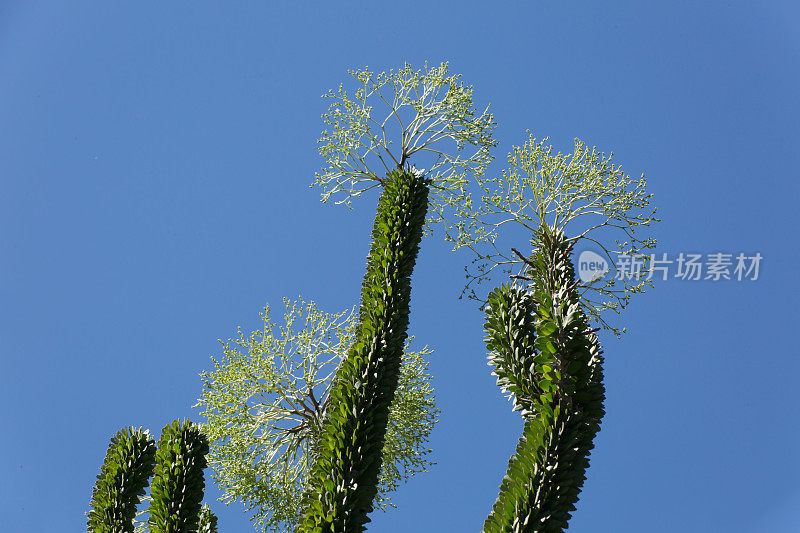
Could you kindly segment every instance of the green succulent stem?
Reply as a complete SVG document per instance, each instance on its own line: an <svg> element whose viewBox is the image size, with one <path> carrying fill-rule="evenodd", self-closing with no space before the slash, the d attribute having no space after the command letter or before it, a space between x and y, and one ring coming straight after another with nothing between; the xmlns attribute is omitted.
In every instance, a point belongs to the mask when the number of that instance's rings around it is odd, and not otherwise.
<svg viewBox="0 0 800 533"><path fill-rule="evenodd" d="M151 532L168 533L182 533L197 530L205 483L203 471L207 466L205 457L209 450L209 443L204 434L189 419L182 422L176 420L166 426L162 431L156 454L156 462L151 490L151 502L148 522Z"/></svg>
<svg viewBox="0 0 800 533"><path fill-rule="evenodd" d="M147 431L130 427L119 430L112 438L103 464L94 489L87 523L88 531L99 533L132 533L134 529L134 519L137 505L144 494L154 467L156 451L155 442Z"/></svg>
<svg viewBox="0 0 800 533"><path fill-rule="evenodd" d="M308 489L304 497L304 511L297 532L334 532L341 533L363 531L376 496L390 405L393 400L399 377L403 347L407 336L411 287L410 280L418 252L428 205L429 181L411 171L399 169L388 173L379 203L372 233L372 243L362 287L359 317L355 340L337 374L325 409L315 462L310 473Z"/></svg>
<svg viewBox="0 0 800 533"><path fill-rule="evenodd" d="M577 502L589 463L589 455L603 415L604 388L602 381L602 354L595 330L591 329L583 309L571 257L572 243L561 232L543 225L532 242L536 248L531 258L525 258L528 288L505 284L490 293L485 327L490 363L501 387L512 396L515 410L520 410L525 420L523 435L511 459L497 499L483 529L487 533L512 532L516 533L561 532L565 529Z"/></svg>
<svg viewBox="0 0 800 533"><path fill-rule="evenodd" d="M200 512L197 533L217 533L217 518L208 505L203 505Z"/></svg>
<svg viewBox="0 0 800 533"><path fill-rule="evenodd" d="M204 489L204 470L209 446L206 436L189 419L182 422L176 420L165 427L157 444L146 429L122 428L112 438L93 493L86 529L92 533L131 533L144 531L145 524L151 532L170 533L186 533L190 532L215 533L217 519L207 506L201 507ZM152 475L153 479L150 492L149 518L147 524L136 520L136 511Z"/></svg>

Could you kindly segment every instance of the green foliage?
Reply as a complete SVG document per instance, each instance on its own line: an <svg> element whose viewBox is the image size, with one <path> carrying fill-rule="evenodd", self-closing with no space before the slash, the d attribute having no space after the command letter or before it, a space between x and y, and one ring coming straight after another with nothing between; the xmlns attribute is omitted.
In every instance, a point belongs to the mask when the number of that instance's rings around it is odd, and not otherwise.
<svg viewBox="0 0 800 533"><path fill-rule="evenodd" d="M573 154L553 153L553 148L545 144L547 139L537 142L531 134L528 141L508 154L509 169L502 172L502 177L478 177L477 181L483 193L479 203L466 202L456 206L457 222L446 223L447 239L455 243L454 249L465 247L474 252L473 269L467 269L467 290L471 298L479 299L470 286L489 279L493 270L499 268L509 275L516 267L518 274L526 268L523 258L506 245L500 229L510 224L535 236L543 226L563 234L568 226L573 236L568 239L571 243L583 240L593 243L613 267L616 254L641 256L646 263L648 256L643 253L655 246L655 239L640 235L641 231L656 222L655 209L650 207L651 194L646 193L646 179L632 180L620 167L612 162L613 153L607 156L576 139ZM585 312L600 325L613 331L618 335L621 331L611 326L602 316L604 310L618 311L626 306L632 294L642 292L652 283L643 279L616 279L612 276L588 284L580 294ZM611 238L615 244L611 246L606 244ZM534 237L533 246L540 246Z"/></svg>
<svg viewBox="0 0 800 533"><path fill-rule="evenodd" d="M176 420L163 429L158 445L154 477L151 488L151 500L148 523L152 531L166 533L189 532L197 529L204 489L204 478L203 471L207 466L205 455L209 452L208 438L193 424L188 419L182 423Z"/></svg>
<svg viewBox="0 0 800 533"><path fill-rule="evenodd" d="M270 309L266 307L262 317L264 327L246 336L239 330L239 338L223 344L224 359L213 359L214 371L201 373L204 383L203 396L198 403L206 421L202 425L212 444L209 458L216 480L224 491L224 502L243 501L248 511L254 511L253 519L260 528L279 530L281 523L291 527L297 520L298 509L313 456L312 452L319 429L321 413L334 373L353 336L352 315L344 312L333 315L321 312L314 303L291 302L285 299L285 326L275 327L270 321Z"/></svg>
<svg viewBox="0 0 800 533"><path fill-rule="evenodd" d="M119 430L112 438L93 492L87 526L89 531L100 533L132 533L134 529L134 518L137 505L144 494L153 470L156 452L155 442L147 431L130 427Z"/></svg>
<svg viewBox="0 0 800 533"><path fill-rule="evenodd" d="M299 520L300 498L306 486L331 382L353 342L356 326L354 311L332 314L324 313L312 302L285 300L284 327L271 323L269 307L262 313L263 328L223 344L224 359L214 361L214 372L203 372L204 392L198 403L206 420L202 427L212 443L208 460L222 489L226 503L242 501L258 529L266 531L292 531ZM390 408L377 503L382 509L391 504L389 495L401 481L418 472L425 471L431 463L425 457L431 451L425 446L437 416L426 358L431 352L427 347L415 353L405 344L397 391Z"/></svg>
<svg viewBox="0 0 800 533"><path fill-rule="evenodd" d="M427 167L426 175L432 188L431 211L439 216L445 206L454 206L469 200L465 190L469 175L482 176L491 160L490 149L496 145L491 133L496 126L488 109L478 115L473 107L473 89L459 82L460 75L448 75L448 63L429 68L426 62L424 70L414 71L408 63L399 69L375 74L367 69L348 71L356 85L355 93L348 93L341 84L336 92L331 90L323 97L333 101L322 118L327 127L319 140L320 152L328 164L316 177L315 184L323 187L322 200L326 201L333 195L344 196L339 202L350 206L351 199L370 189L384 184L385 175L397 169L409 170L406 164L413 158L417 167Z"/></svg>
<svg viewBox="0 0 800 533"><path fill-rule="evenodd" d="M305 511L298 528L299 532L363 531L375 498L391 404L397 387L403 346L407 335L411 286L410 279L417 255L427 208L428 182L412 173L393 171L388 176L380 200L372 234L373 239L362 288L358 327L354 343L336 375L325 411L316 459L309 478L309 488L304 497Z"/></svg>
<svg viewBox="0 0 800 533"><path fill-rule="evenodd" d="M541 244L530 260L526 260L527 277L532 283L528 290L505 285L490 293L486 326L490 365L494 365L499 384L513 394L515 404L526 419L523 435L512 457L497 500L484 526L484 532L560 532L565 529L581 490L589 463L588 458L603 415L602 355L596 334L590 328L583 311L570 257L573 241L564 238L563 234L546 227L537 232L536 240Z"/></svg>
<svg viewBox="0 0 800 533"><path fill-rule="evenodd" d="M435 406L431 377L428 373L428 363L425 357L431 351L424 349L418 352L409 351L407 344L402 356L399 378L393 401L390 405L388 423L382 455L382 460L376 505L382 509L393 505L388 495L398 487L400 481L406 482L410 476L420 472L426 472L432 462L425 457L432 451L426 446L439 412Z"/></svg>

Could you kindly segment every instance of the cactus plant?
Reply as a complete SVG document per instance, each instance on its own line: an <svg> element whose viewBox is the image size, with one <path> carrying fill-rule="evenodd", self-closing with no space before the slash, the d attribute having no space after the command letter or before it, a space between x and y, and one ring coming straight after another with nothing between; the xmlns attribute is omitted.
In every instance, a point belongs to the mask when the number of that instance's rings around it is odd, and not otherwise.
<svg viewBox="0 0 800 533"><path fill-rule="evenodd" d="M322 119L330 129L323 132L319 150L327 164L314 183L322 187L322 202L338 196L337 203L350 206L352 201L374 187L381 188L352 343L331 382L324 385L324 402L307 376L321 373L316 349L303 359L305 386L295 383L263 392L276 393L282 400L260 404L267 409L257 414L263 421L266 461L254 445L249 464L245 464L248 445L232 451L239 464L228 464L229 478L248 479L241 487L268 483L276 477L275 463L285 465L287 456L293 458L283 477L263 489L239 491L231 496L256 500L263 527L297 524L296 531L362 531L374 506L382 504L379 486L382 471L392 486L401 473L394 463L413 451L403 441L418 443L430 428L425 388L401 396L423 400L406 403L396 403L398 386L403 380L403 350L409 323L412 272L427 223L441 219L446 208L469 200L465 188L468 175L482 175L491 159L493 117L487 110L479 114L472 109L472 89L458 82L459 76L448 76L446 62L439 67L415 71L409 66L376 75L366 69L349 72L356 83L355 93L349 93L342 87L324 96L333 101ZM389 440L393 407L420 415L413 425L424 430L410 439ZM235 425L249 425L246 404L222 409ZM425 375L411 365L407 380L420 381ZM302 492L301 511L295 521L295 492ZM212 410L209 426L219 425ZM217 385L207 380L212 397ZM415 165L425 164L429 170L417 170ZM441 146L446 140L452 143L449 150ZM284 400L295 405L287 408L280 403ZM386 454L390 468L382 468ZM261 494L273 495L264 503ZM306 461L313 460L305 476ZM376 116L381 107L387 114ZM421 463L411 460L412 469ZM400 455L392 452L399 445Z"/></svg>
<svg viewBox="0 0 800 533"><path fill-rule="evenodd" d="M132 533L134 529L134 518L137 506L146 489L154 466L156 451L155 442L146 430L129 427L120 430L112 437L108 450L94 489L91 504L91 510L88 514L88 531L100 533Z"/></svg>
<svg viewBox="0 0 800 533"><path fill-rule="evenodd" d="M643 292L648 280L576 279L571 256L575 243L585 239L597 245L611 261L614 253L638 255L656 244L653 238L642 239L636 231L657 221L649 207L651 195L646 193L644 178L635 183L606 157L577 140L573 154L559 154L532 138L509 154L510 169L499 179L478 180L485 194L476 209L470 204L458 210L463 219L452 238L457 247L467 247L476 253L477 271L468 272L469 284L486 280L498 265L510 274L515 263L521 266L513 284L503 284L488 295L485 311L488 357L499 386L505 391L525 420L523 434L511 458L496 501L483 527L486 533L562 532L567 527L584 482L590 453L604 413L603 357L596 332L606 327L619 336L623 331L611 325L600 313L625 307L632 293ZM527 257L512 247L506 253L498 244L502 226L513 221L531 232L532 253ZM627 239L610 250L598 233L606 229L620 230ZM564 228L579 227L574 237L565 236ZM592 330L590 320L601 326ZM487 243L493 250L482 251Z"/></svg>
<svg viewBox="0 0 800 533"><path fill-rule="evenodd" d="M359 317L359 331L346 359L338 370L329 398L318 446L316 462L310 473L309 510L301 523L305 530L312 531L319 527L333 531L357 531L363 526L376 494L389 411L398 381L402 352L409 320L410 278L416 258L427 208L427 183L415 176L398 171L390 175L380 203L373 233L373 243L362 288L362 301Z"/></svg>
<svg viewBox="0 0 800 533"><path fill-rule="evenodd" d="M472 89L456 83L458 76L446 77L446 63L439 68L425 69L424 76L408 67L375 76L367 70L350 72L360 85L352 100L344 90L329 95L334 101L324 119L334 130L323 132L320 151L329 165L316 181L325 188L323 200L338 192L345 192L344 204L376 185L383 187L372 232L373 240L362 287L358 331L348 356L337 372L325 412L315 461L304 498L305 511L297 531L303 532L362 532L375 499L389 412L397 385L403 344L407 334L412 273L429 208L429 191L434 190L433 212L439 215L444 207L463 199L466 172L481 174L491 159L487 150L494 145L492 116L485 112L476 117L472 107ZM454 142L458 152L470 144L476 152L465 159L434 146L447 138ZM390 121L400 132L400 150L392 151L386 135ZM433 154L428 172L418 171L410 165L410 160ZM371 101L383 102L388 108L386 116L374 119ZM386 172L384 177L370 167L369 158L378 159ZM373 185L361 188L363 181Z"/></svg>
<svg viewBox="0 0 800 533"><path fill-rule="evenodd" d="M561 235L542 235L542 245L529 263L530 291L504 285L489 296L486 328L491 362L495 367L499 385L512 393L516 409L520 410L525 420L523 435L511 460L497 500L482 529L488 533L511 532L559 532L566 528L584 481L590 452L603 415L602 357L596 334L590 327L581 308L569 254L571 247Z"/></svg>
<svg viewBox="0 0 800 533"><path fill-rule="evenodd" d="M208 440L190 420L180 421L176 420L165 427L157 445L147 431L126 428L119 431L112 439L93 493L87 526L89 532L130 533L140 528L135 522L136 509L152 475L148 525L150 531L162 533L186 533L197 530L200 520L208 531L215 531L217 519L208 508L201 509L204 486L203 470L206 466L205 455L208 451Z"/></svg>
<svg viewBox="0 0 800 533"><path fill-rule="evenodd" d="M324 188L322 202L338 194L345 205L372 188L381 187L353 339L332 378L315 378L325 362L318 361L316 346L303 358L302 378L288 367L282 368L291 386L280 389L278 374L270 374L268 393L278 392L278 402L261 404L271 410L260 422L287 422L265 426L270 456L286 466L283 478L269 487L270 528L283 521L298 533L363 532L377 499L385 457L393 452L387 441L399 383L403 383L403 350L408 334L412 275L422 238L432 222L445 222L445 238L476 253L477 273L467 270L469 284L486 280L494 269L520 267L514 283L501 285L487 296L485 329L490 362L498 383L525 420L522 436L483 530L488 533L560 532L566 528L585 480L591 452L604 412L603 359L597 332L604 328L622 334L601 315L605 310L621 311L633 293L644 291L650 280L625 278L577 280L571 256L576 241L594 242L613 264L613 254L640 255L655 245L655 239L642 239L636 232L656 221L643 179L634 182L606 157L577 140L574 153L564 156L532 138L509 154L510 169L500 179L482 178L491 157L493 117L486 111L476 116L472 108L472 89L457 83L458 76L446 77L447 65L429 69L423 75L409 66L375 76L366 69L349 72L360 85L353 98L341 88L326 95L334 100L323 119L333 129L322 133L320 152L329 164L315 181ZM128 430L115 436L95 490L89 525L97 531L132 531L135 504L143 492L150 469L155 471L148 525L155 531L216 531L216 518L201 504L207 439L187 422L166 426L156 452L148 435ZM496 243L502 225L517 222L532 233L530 255L502 251ZM275 481L276 470L269 466L259 474L248 465L236 464L237 475L246 470L251 480ZM465 189L468 174L474 175L485 194L476 208ZM598 231L621 230L626 240L615 248L606 246ZM465 157L439 149L437 142L452 140L458 152L471 145L476 152ZM245 404L228 409L227 415L250 417ZM391 127L400 134L399 151L390 150ZM564 230L578 219L589 221L568 237ZM389 108L386 117L373 117L375 101ZM427 156L431 166L427 172L410 165ZM451 206L461 219L453 223L444 213ZM247 449L234 453L239 464ZM372 168L376 161L384 167L379 173ZM479 250L487 243L494 251ZM325 388L317 398L316 386Z"/></svg>
<svg viewBox="0 0 800 533"><path fill-rule="evenodd" d="M209 449L208 440L193 423L187 420L182 423L176 420L163 429L159 440L152 484L148 523L152 531L169 532L195 531L198 524L204 489L204 478L203 471L207 466L205 457Z"/></svg>
<svg viewBox="0 0 800 533"><path fill-rule="evenodd" d="M373 240L362 287L358 332L347 359L338 370L326 410L318 450L305 495L305 512L297 531L362 531L373 506L390 404L395 394L403 343L407 334L412 273L429 206L429 191L434 191L432 206L434 215L463 198L466 173L482 173L491 159L488 149L495 144L490 135L495 123L487 112L476 116L472 108L472 89L457 83L458 76L447 77L447 65L415 72L409 66L375 76L366 69L350 73L360 85L352 99L342 88L327 95L334 100L323 120L334 129L323 132L320 151L329 165L316 179L324 188L323 201L337 193L344 193L343 204L374 186L383 186L372 234ZM438 148L438 143L450 139L458 152L471 145L476 151L465 158ZM431 155L428 173L410 167L412 157L418 164L423 157ZM399 134L399 152L390 149L392 125ZM385 105L386 116L375 119L373 102ZM385 173L373 170L371 160L382 165Z"/></svg>

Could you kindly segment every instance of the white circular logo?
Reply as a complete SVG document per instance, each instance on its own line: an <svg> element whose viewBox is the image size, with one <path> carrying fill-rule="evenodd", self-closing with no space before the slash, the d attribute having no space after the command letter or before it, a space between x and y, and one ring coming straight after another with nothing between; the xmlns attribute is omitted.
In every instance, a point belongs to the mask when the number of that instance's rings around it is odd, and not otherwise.
<svg viewBox="0 0 800 533"><path fill-rule="evenodd" d="M598 280L604 276L609 270L608 264L604 258L598 254L590 250L586 250L580 253L578 264L578 274L581 281L588 284Z"/></svg>

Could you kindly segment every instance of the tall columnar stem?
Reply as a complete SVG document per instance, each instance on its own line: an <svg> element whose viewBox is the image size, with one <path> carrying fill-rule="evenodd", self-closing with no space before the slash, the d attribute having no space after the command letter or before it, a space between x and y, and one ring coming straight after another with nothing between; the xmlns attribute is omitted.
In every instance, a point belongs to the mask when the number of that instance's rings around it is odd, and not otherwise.
<svg viewBox="0 0 800 533"><path fill-rule="evenodd" d="M535 240L537 248L532 258L526 261L530 287L526 290L511 286L503 286L490 293L486 326L490 365L494 365L499 384L514 395L515 409L521 410L526 420L522 437L511 459L496 502L484 525L485 533L508 532L562 532L575 508L589 463L588 458L603 415L602 355L596 334L590 328L581 306L571 258L571 243L561 234L544 226Z"/></svg>
<svg viewBox="0 0 800 533"><path fill-rule="evenodd" d="M87 524L88 530L94 533L133 533L136 507L144 493L154 468L156 449L155 443L149 433L141 429L125 428L118 431L112 438L103 464L94 489Z"/></svg>
<svg viewBox="0 0 800 533"><path fill-rule="evenodd" d="M165 427L159 440L151 492L152 501L149 510L149 523L151 532L166 533L180 533L197 530L205 484L203 471L207 465L205 457L209 450L209 444L207 439L194 424L187 420L183 424L176 420Z"/></svg>
<svg viewBox="0 0 800 533"><path fill-rule="evenodd" d="M326 407L315 463L311 471L304 503L305 511L298 528L299 532L330 532L343 533L363 531L376 494L390 404L394 398L409 320L410 280L417 256L428 205L429 186L427 180L411 172L397 170L390 173L385 180L372 233L373 242L367 260L367 270L363 280L359 318L355 341L338 372Z"/></svg>

